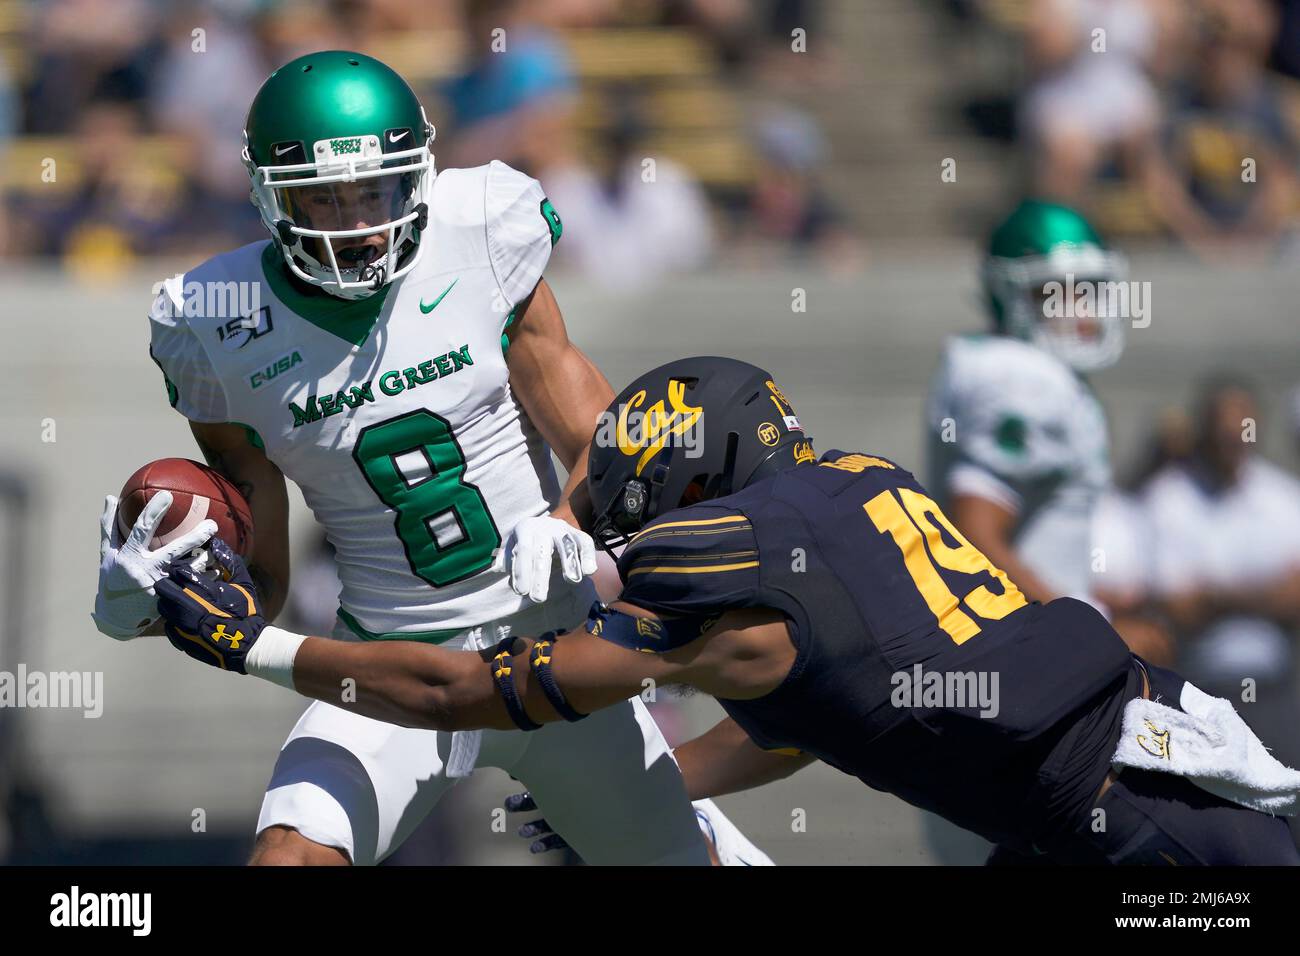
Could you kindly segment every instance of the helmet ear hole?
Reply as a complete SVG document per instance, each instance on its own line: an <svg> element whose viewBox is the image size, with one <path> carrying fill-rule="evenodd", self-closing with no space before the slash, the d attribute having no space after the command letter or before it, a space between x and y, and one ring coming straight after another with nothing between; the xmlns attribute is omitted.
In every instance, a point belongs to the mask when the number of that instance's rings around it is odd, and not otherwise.
<svg viewBox="0 0 1300 956"><path fill-rule="evenodd" d="M691 482L687 485L677 507L685 507L707 499L707 492L708 474L698 474L692 478Z"/></svg>

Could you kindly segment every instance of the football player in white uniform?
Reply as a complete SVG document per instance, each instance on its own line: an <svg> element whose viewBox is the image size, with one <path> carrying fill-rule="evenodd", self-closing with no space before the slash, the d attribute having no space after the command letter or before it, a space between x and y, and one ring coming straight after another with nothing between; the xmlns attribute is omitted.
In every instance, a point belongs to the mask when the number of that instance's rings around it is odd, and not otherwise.
<svg viewBox="0 0 1300 956"><path fill-rule="evenodd" d="M1031 599L1046 602L1062 596L1091 599L1091 530L1094 508L1111 481L1105 411L1082 374L1111 366L1124 349L1124 318L1093 307L1072 292L1125 278L1124 259L1107 248L1087 221L1074 210L1047 202L1025 201L994 231L985 265L984 281L994 325L993 333L955 337L947 345L927 406L930 485L941 505L971 541L1012 578Z"/></svg>
<svg viewBox="0 0 1300 956"><path fill-rule="evenodd" d="M563 319L542 274L563 225L536 181L501 163L436 172L431 149L434 132L411 88L387 66L361 54L333 51L304 55L272 73L250 106L243 157L256 205L272 238L223 254L165 283L150 312L152 357L163 370L171 404L187 418L207 461L238 485L250 503L256 531L250 564L271 616L283 606L289 578L286 479L294 480L335 549L342 586L335 639L425 641L471 652L493 646L508 633L535 634L580 623L593 601L594 546L573 520L593 424L613 396L603 376L566 337ZM708 863L709 857L673 756L639 698L590 720L531 734L492 731L443 734L387 724L318 701L307 708L281 752L261 808L255 863L376 863L400 845L452 784L479 765L500 767L523 782L580 855L589 863ZM160 552L143 547L170 501L156 496L123 546L113 531L114 498L107 499L97 626L119 640L161 631L152 586L164 575L167 558L207 539L212 522ZM248 288L261 300L251 313L228 315L212 303ZM552 447L573 476L562 490L550 462Z"/></svg>
<svg viewBox="0 0 1300 956"><path fill-rule="evenodd" d="M977 549L1018 584L1028 598L1045 603L1063 595L1097 603L1092 592L1092 530L1094 513L1111 481L1105 413L1083 374L1114 364L1123 350L1125 330L1121 316L1105 314L1072 294L1092 283L1123 280L1127 269L1123 258L1109 249L1079 212L1053 203L1029 200L1022 202L992 233L982 277L993 326L991 333L956 336L947 343L927 404L928 483L939 504ZM975 863L985 860L992 846L931 813L922 815L930 844L942 863Z"/></svg>

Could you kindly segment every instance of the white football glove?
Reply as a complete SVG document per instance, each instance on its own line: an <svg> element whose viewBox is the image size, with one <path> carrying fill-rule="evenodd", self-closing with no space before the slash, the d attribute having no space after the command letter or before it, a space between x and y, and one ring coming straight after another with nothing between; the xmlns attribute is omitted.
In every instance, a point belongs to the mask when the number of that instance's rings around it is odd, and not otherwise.
<svg viewBox="0 0 1300 956"><path fill-rule="evenodd" d="M171 560L205 544L216 533L217 525L213 520L204 520L199 526L157 550L147 550L156 529L172 503L172 494L160 490L146 504L125 542L117 542L116 519L118 500L114 495L106 496L101 526L99 587L92 616L97 628L107 636L120 640L129 640L139 636L159 617L154 585L168 575L168 565Z"/></svg>
<svg viewBox="0 0 1300 956"><path fill-rule="evenodd" d="M564 578L574 584L597 571L595 544L589 535L560 519L545 516L524 518L514 527L498 552L491 569L500 572L509 571L512 589L518 594L527 596L534 602L541 603L546 600L549 590L553 553L558 558Z"/></svg>

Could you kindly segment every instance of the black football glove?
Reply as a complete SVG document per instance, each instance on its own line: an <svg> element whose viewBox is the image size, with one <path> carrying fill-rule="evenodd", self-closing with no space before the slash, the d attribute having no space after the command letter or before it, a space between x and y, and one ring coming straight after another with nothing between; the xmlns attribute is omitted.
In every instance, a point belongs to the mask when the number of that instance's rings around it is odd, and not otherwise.
<svg viewBox="0 0 1300 956"><path fill-rule="evenodd" d="M155 584L159 611L166 623L165 632L172 645L193 658L224 670L246 673L244 661L266 624L254 584L242 559L221 538L213 538L209 544L212 560L208 571L196 572L183 560L175 559L168 565L168 577Z"/></svg>

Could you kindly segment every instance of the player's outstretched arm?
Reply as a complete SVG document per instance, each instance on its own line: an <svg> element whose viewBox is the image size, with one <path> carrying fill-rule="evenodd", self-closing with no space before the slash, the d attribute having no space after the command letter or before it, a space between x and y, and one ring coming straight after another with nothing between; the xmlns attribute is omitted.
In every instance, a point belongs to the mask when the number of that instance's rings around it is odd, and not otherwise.
<svg viewBox="0 0 1300 956"><path fill-rule="evenodd" d="M311 638L302 643L293 662L293 685L299 692L389 722L438 730L505 729L577 718L624 701L650 687L682 683L716 695L740 699L764 695L784 679L794 656L784 624L773 611L730 611L698 639L665 653L645 653L614 643L580 628L554 639L517 639L504 655L478 655L412 643L354 644ZM628 604L617 604L613 610L625 620L647 618L663 623L650 612ZM355 704L339 698L347 680L355 689ZM798 768L786 760L781 776ZM506 705L507 693L518 702L513 708ZM543 673L549 674L551 688L545 687Z"/></svg>
<svg viewBox="0 0 1300 956"><path fill-rule="evenodd" d="M473 729L511 729L516 726L492 675L503 667L509 671L526 720L538 725L562 719L528 666L535 640L517 639L508 658L494 659L489 651L481 655L407 642L354 644L309 637L300 647L293 663L293 682L298 692L377 719L406 726L447 731ZM564 635L543 650L554 661L556 676L570 705L581 715L619 703L639 692L648 673L669 680L677 668L604 643L581 630ZM343 696L344 687L355 687L355 693Z"/></svg>
<svg viewBox="0 0 1300 956"><path fill-rule="evenodd" d="M248 570L256 586L267 620L271 621L281 612L287 598L290 577L288 526L289 504L284 476L253 441L249 431L241 425L230 423L208 424L190 422L192 433L207 463L236 486L250 506L255 532L253 552L248 562Z"/></svg>
<svg viewBox="0 0 1300 956"><path fill-rule="evenodd" d="M410 642L345 643L293 634L268 625L253 581L241 558L218 538L211 541L212 567L200 573L183 561L173 560L157 591L169 641L185 654L222 669L258 676L311 697L390 723L436 730L534 728L557 719L578 720L592 711L614 705L652 686L683 683L724 698L745 699L766 695L785 678L796 655L784 620L778 612L755 608L729 612L716 619L665 619L627 603L599 609L599 636L583 627L556 638L516 639L480 655ZM647 633L651 642L683 636L660 654L635 649Z"/></svg>

